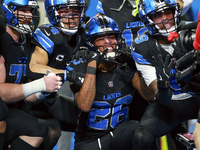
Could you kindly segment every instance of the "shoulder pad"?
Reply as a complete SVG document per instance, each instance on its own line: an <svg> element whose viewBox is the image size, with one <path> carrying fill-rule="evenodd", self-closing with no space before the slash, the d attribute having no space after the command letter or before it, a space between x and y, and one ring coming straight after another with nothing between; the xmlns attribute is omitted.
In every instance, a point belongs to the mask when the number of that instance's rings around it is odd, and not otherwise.
<svg viewBox="0 0 200 150"><path fill-rule="evenodd" d="M39 46L45 49L48 53L50 55L52 54L54 47L55 43L56 45L56 40L55 40L60 33L60 31L55 27L50 24L46 25L42 25L37 28L33 34L34 39L38 42Z"/></svg>
<svg viewBox="0 0 200 150"><path fill-rule="evenodd" d="M135 50L135 47L131 47L131 51L132 57L137 63L142 64L146 64L150 65L151 63L146 59L139 53L138 54Z"/></svg>

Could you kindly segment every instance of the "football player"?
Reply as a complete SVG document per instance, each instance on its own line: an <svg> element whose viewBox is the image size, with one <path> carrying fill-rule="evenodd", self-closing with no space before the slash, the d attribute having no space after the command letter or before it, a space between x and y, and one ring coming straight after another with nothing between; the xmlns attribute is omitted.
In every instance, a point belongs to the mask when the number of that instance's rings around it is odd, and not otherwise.
<svg viewBox="0 0 200 150"><path fill-rule="evenodd" d="M136 63L137 68L143 77L147 85L152 89L155 94L156 98L147 108L140 122L140 126L137 130L133 139L133 150L147 150L155 139L164 135L173 130L176 126L182 122L190 119L197 118L199 108L200 100L198 97L193 96L190 92L182 90L176 81L180 77L179 74L175 74L175 60L178 60L187 53L194 49L192 45L194 40L195 33L192 29L196 29L196 22L192 23L186 22L180 22L181 9L176 0L160 0L162 1L153 0L145 1L141 0L139 7L139 15L148 30L140 34L134 41L131 46L132 56ZM192 107L192 111L190 111Z"/></svg>
<svg viewBox="0 0 200 150"><path fill-rule="evenodd" d="M0 119L0 150L2 150L2 149L4 142L4 135L6 128L6 122L4 121L6 117L7 119L8 113L8 109L5 103L0 99L1 114ZM0 7L0 23L1 21L0 26L0 35L4 34L6 31L6 25L7 21L1 6ZM0 57L2 54L0 50L0 52Z"/></svg>
<svg viewBox="0 0 200 150"><path fill-rule="evenodd" d="M75 135L75 150L84 150L89 149L94 150L99 149L103 149L107 150L112 149L131 149L131 140L138 125L138 122L134 120L128 120L129 105L130 104L136 88L144 98L149 101L153 99L153 93L149 92L150 90L146 88L146 86L141 83L139 76L135 67L128 64L126 62L122 63L117 63L117 58L120 54L120 30L114 20L104 15L103 15L93 17L87 24L85 33L86 37L86 42L88 45L90 52L86 60L84 74L85 72L85 77L82 87L76 88L73 83L71 87L74 93L74 98L76 103L81 111L78 122L78 126ZM78 72L82 67L77 66L73 68Z"/></svg>
<svg viewBox="0 0 200 150"><path fill-rule="evenodd" d="M22 0L6 0L2 2L1 6L5 14L7 21L6 31L0 38L0 48L1 52L0 63L1 68L0 95L1 99L6 103L9 109L8 112L8 116L6 120L7 128L5 134L5 142L10 145L11 150L17 149L26 150L35 150L40 145L43 140L47 135L48 127L45 121L32 116L22 111L22 105L24 105L24 102L28 103L33 104L41 100L37 97L43 92L53 92L57 91L62 83L60 77L56 76L47 76L34 81L30 83L26 75L26 67L27 59L31 52L31 45L26 39L26 35L32 33L35 27L34 21L37 19L35 13L38 7L36 1ZM2 109L2 116L4 113L5 109Z"/></svg>
<svg viewBox="0 0 200 150"><path fill-rule="evenodd" d="M81 47L85 45L84 36L84 28L81 26L84 24L85 14L85 0L45 0L44 3L46 14L50 23L38 27L33 34L34 38L34 43L36 46L31 56L29 64L27 68L27 75L31 80L37 79L45 75L47 69L56 74L62 77L63 82L69 79L66 68L66 63L72 59L72 55L82 48ZM62 122L62 130L57 124L52 122L51 126L54 131L50 133L58 133L54 135L50 135L50 140L54 142L54 146L59 137L60 130L69 131L74 131L76 127L76 123L78 116L73 118L76 121L69 122L68 119L73 117L69 116L73 113L74 115L73 109L70 112L70 107L78 110L77 106L76 109L73 104L68 103L65 99L56 97L55 93L52 93L46 100L32 107L33 111L39 112L40 117L45 116L47 120L53 118ZM72 94L70 95L71 92L66 90L64 95L69 97L70 99ZM47 141L45 145L49 145ZM61 109L64 108L69 108L69 109ZM69 89L66 86L65 89Z"/></svg>
<svg viewBox="0 0 200 150"><path fill-rule="evenodd" d="M140 33L136 32L145 25L144 24L141 20L138 14L138 6L139 0L112 0L108 1L104 0L99 0L96 9L97 7L97 12L100 14L104 14L110 17L115 20L121 30L122 36L122 40L123 48L130 46L135 37ZM149 103L148 104L145 100L141 101L142 97L139 95L137 91L136 92L134 96L136 97L136 101L133 101L131 106L130 113L130 118L137 119L138 121L142 118L141 117ZM182 0L181 0L176 1L180 4L182 11L181 15L184 15L192 4L192 0L188 0L188 1L184 0L184 4ZM170 133L172 137L174 140L175 144L170 144L175 146L179 149L183 149L181 144L180 143L180 142L175 139L176 134L174 133L177 129L179 133L180 131L185 130L181 124L179 127L174 130ZM129 54L129 53L128 49L127 52L125 49L124 53ZM144 32L145 31L141 31L147 29L143 28L140 32ZM141 100L138 104L137 100ZM158 144L154 144L152 148L152 150L154 146ZM131 60L130 63L134 63ZM127 60L126 56L124 58ZM138 110L136 111L131 111L133 110ZM181 148L177 147L181 146Z"/></svg>

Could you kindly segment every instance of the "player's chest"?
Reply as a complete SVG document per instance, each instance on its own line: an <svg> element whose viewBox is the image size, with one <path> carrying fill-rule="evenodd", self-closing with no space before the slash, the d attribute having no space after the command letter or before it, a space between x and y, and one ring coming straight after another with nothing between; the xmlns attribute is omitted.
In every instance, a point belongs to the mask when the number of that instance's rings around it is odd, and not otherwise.
<svg viewBox="0 0 200 150"><path fill-rule="evenodd" d="M95 101L101 101L109 104L110 105L114 105L117 101L121 101L124 99L132 99L132 95L134 90L134 88L127 83L122 80L118 74L103 74L105 75L101 75L97 76L96 89L96 96Z"/></svg>

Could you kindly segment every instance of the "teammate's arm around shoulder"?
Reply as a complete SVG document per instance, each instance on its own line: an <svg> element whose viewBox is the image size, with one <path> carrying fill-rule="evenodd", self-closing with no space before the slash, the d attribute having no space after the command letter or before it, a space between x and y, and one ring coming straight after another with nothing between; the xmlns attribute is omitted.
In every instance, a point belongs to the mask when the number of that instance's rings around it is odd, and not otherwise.
<svg viewBox="0 0 200 150"><path fill-rule="evenodd" d="M148 86L146 84L143 78L141 77L139 77L139 73L137 71L134 75L134 77L132 79L132 83L133 87L137 89L140 94L144 99L148 101L152 101L154 99L155 95L154 92L155 94L154 90L155 91L152 86L154 84L152 84Z"/></svg>

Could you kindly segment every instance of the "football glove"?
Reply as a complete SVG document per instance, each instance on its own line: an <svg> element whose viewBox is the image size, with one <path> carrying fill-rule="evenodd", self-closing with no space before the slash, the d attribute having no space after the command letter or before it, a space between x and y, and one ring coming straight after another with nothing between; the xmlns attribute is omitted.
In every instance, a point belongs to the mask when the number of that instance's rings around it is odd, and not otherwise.
<svg viewBox="0 0 200 150"><path fill-rule="evenodd" d="M175 64L175 59L170 59L170 55L168 54L167 53L164 63L163 61L161 53L160 55L159 53L156 60L155 56L151 57L153 58L152 64L153 62L154 67L156 68L157 82L158 88L167 89L169 88L170 84L169 79L170 81L170 74L172 69L174 68Z"/></svg>

